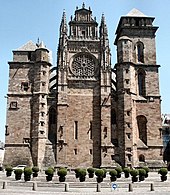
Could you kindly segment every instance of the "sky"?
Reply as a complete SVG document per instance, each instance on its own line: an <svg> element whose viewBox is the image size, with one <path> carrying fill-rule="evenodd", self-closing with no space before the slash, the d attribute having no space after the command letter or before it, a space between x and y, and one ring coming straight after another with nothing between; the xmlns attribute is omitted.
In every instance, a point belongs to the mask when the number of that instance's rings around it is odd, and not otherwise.
<svg viewBox="0 0 170 195"><path fill-rule="evenodd" d="M116 62L116 48L114 45L115 33L120 17L127 14L131 10L134 8L138 9L146 15L155 17L154 25L159 27L156 36L157 64L161 65L159 70L160 80L161 108L161 112L164 114L170 114L170 89L168 80L170 76L169 52L170 38L170 14L169 10L170 4L170 0L104 0L83 0L85 1L77 0L37 0L0 0L0 140L4 142L5 138L6 112L6 107L7 101L6 97L8 88L8 78L9 74L8 69L8 61L12 61L12 51L23 45L31 39L36 44L38 38L45 43L46 47L52 51L53 55L53 65L56 66L56 54L58 43L59 28L63 11L65 10L68 23L70 20L70 16L73 15L77 5L80 9L84 1L86 9L90 6L94 17L96 16L97 22L100 24L102 14L105 14L106 22L108 28L109 38L112 56L112 67Z"/></svg>

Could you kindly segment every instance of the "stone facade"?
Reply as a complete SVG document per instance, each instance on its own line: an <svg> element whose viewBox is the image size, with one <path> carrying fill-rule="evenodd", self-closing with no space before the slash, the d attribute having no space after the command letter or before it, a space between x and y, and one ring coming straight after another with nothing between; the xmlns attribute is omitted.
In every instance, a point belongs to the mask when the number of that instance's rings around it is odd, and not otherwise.
<svg viewBox="0 0 170 195"><path fill-rule="evenodd" d="M149 166L161 166L162 160L162 141L160 133L161 123L160 103L158 66L156 62L155 33L158 28L152 25L154 18L146 16L137 10L133 10L126 16L122 16L117 27L115 43L117 47L117 62L113 69L111 65L111 56L109 44L107 28L104 15L102 15L98 33L98 24L95 18L93 18L91 9L86 9L84 3L81 9L76 9L74 19L72 16L68 29L65 11L62 17L57 55L57 66L50 69L49 50L41 43L35 44L30 42L13 52L13 61L9 63L10 70L8 94L7 117L6 136L4 164L10 164L14 165L21 164L37 165L41 167L54 166L67 166L71 168L80 167L112 167L118 164L124 166L135 167L145 164ZM53 76L49 76L55 71L57 73ZM116 76L116 80L112 79Z"/></svg>

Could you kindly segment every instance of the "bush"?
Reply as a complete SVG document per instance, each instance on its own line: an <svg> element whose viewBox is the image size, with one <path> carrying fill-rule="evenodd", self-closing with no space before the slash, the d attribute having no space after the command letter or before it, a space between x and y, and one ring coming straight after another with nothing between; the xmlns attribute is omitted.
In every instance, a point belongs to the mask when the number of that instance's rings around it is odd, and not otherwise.
<svg viewBox="0 0 170 195"><path fill-rule="evenodd" d="M130 175L134 177L135 177L139 175L139 171L137 169L133 169L130 171Z"/></svg>
<svg viewBox="0 0 170 195"><path fill-rule="evenodd" d="M53 175L54 173L54 169L51 167L49 167L49 168L45 170L45 174L48 175Z"/></svg>
<svg viewBox="0 0 170 195"><path fill-rule="evenodd" d="M139 172L139 176L145 176L146 175L146 171L144 169L140 169L138 170Z"/></svg>
<svg viewBox="0 0 170 195"><path fill-rule="evenodd" d="M76 178L79 178L80 173L79 175L80 169L81 168L77 168L73 171L75 171L75 174Z"/></svg>
<svg viewBox="0 0 170 195"><path fill-rule="evenodd" d="M125 173L130 173L130 168L126 167L123 169L124 174Z"/></svg>
<svg viewBox="0 0 170 195"><path fill-rule="evenodd" d="M122 173L122 168L120 167L116 167L115 169L119 175L120 174Z"/></svg>
<svg viewBox="0 0 170 195"><path fill-rule="evenodd" d="M80 169L79 172L79 176L81 177L85 177L87 173L86 170L87 169Z"/></svg>
<svg viewBox="0 0 170 195"><path fill-rule="evenodd" d="M104 179L106 177L107 169L103 168L102 170L104 171L104 177L103 175Z"/></svg>
<svg viewBox="0 0 170 195"><path fill-rule="evenodd" d="M67 174L67 169L65 168L60 168L57 173L59 177L60 176L61 177L65 177Z"/></svg>
<svg viewBox="0 0 170 195"><path fill-rule="evenodd" d="M24 170L24 175L31 175L33 171L32 172L32 168L28 167L25 167Z"/></svg>
<svg viewBox="0 0 170 195"><path fill-rule="evenodd" d="M22 169L16 169L14 172L15 174L22 175L23 171Z"/></svg>
<svg viewBox="0 0 170 195"><path fill-rule="evenodd" d="M36 173L39 172L39 167L35 166L33 168L32 166L32 171Z"/></svg>
<svg viewBox="0 0 170 195"><path fill-rule="evenodd" d="M88 168L87 170L89 174L93 174L95 171L95 169L93 168Z"/></svg>
<svg viewBox="0 0 170 195"><path fill-rule="evenodd" d="M143 168L146 172L147 174L149 172L149 168L145 166L146 167L142 167L142 170Z"/></svg>
<svg viewBox="0 0 170 195"><path fill-rule="evenodd" d="M166 176L168 172L168 169L166 168L159 168L161 169L157 172L163 176Z"/></svg>
<svg viewBox="0 0 170 195"><path fill-rule="evenodd" d="M98 169L95 171L95 175L98 177L103 177L104 176L104 172L103 169Z"/></svg>
<svg viewBox="0 0 170 195"><path fill-rule="evenodd" d="M117 176L117 172L114 168L113 170L110 170L109 173L111 177L116 176Z"/></svg>
<svg viewBox="0 0 170 195"><path fill-rule="evenodd" d="M12 166L8 165L7 167L6 165L5 171L10 172L14 171L13 170Z"/></svg>

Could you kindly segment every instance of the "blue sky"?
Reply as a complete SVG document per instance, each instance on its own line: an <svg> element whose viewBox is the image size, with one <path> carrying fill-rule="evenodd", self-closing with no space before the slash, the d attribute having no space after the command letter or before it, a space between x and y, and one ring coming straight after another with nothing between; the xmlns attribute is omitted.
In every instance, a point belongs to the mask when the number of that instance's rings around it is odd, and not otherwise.
<svg viewBox="0 0 170 195"><path fill-rule="evenodd" d="M56 54L58 42L58 32L63 10L65 9L67 17L67 23L70 19L70 16L75 14L74 13L76 6L81 7L83 2L80 0L31 0L0 0L0 140L4 141L5 137L4 135L6 120L6 98L4 97L7 93L8 83L8 61L12 61L12 51L18 48L30 40L36 43L38 38L44 41L45 45L53 52L53 64L56 65ZM104 13L109 33L109 37L112 56L112 65L116 64L116 49L114 45L115 31L119 20L122 15L126 15L131 9L136 8L138 9L146 15L155 17L155 21L154 24L159 27L156 38L157 52L157 64L162 65L159 70L160 76L160 88L162 103L162 113L170 113L170 89L168 80L170 76L169 52L170 38L170 15L169 10L170 4L170 0L111 0L83 0L87 9L90 6L93 12L93 16L96 16L98 24L100 22L102 13Z"/></svg>

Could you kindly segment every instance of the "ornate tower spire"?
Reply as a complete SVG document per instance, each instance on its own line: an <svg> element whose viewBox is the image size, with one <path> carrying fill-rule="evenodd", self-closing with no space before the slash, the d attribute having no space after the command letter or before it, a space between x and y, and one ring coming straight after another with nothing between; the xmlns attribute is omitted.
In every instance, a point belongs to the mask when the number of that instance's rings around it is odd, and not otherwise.
<svg viewBox="0 0 170 195"><path fill-rule="evenodd" d="M108 32L107 28L104 14L103 13L101 19L100 32L100 37L104 36L108 36Z"/></svg>
<svg viewBox="0 0 170 195"><path fill-rule="evenodd" d="M67 34L67 29L68 31L67 27L66 16L65 10L64 9L61 22L60 27L60 36L63 34Z"/></svg>
<svg viewBox="0 0 170 195"><path fill-rule="evenodd" d="M108 31L107 28L104 14L103 13L101 19L100 32L99 30L100 36L101 52L101 65L105 70L107 67L110 68L111 62L111 57L109 45L108 35Z"/></svg>

